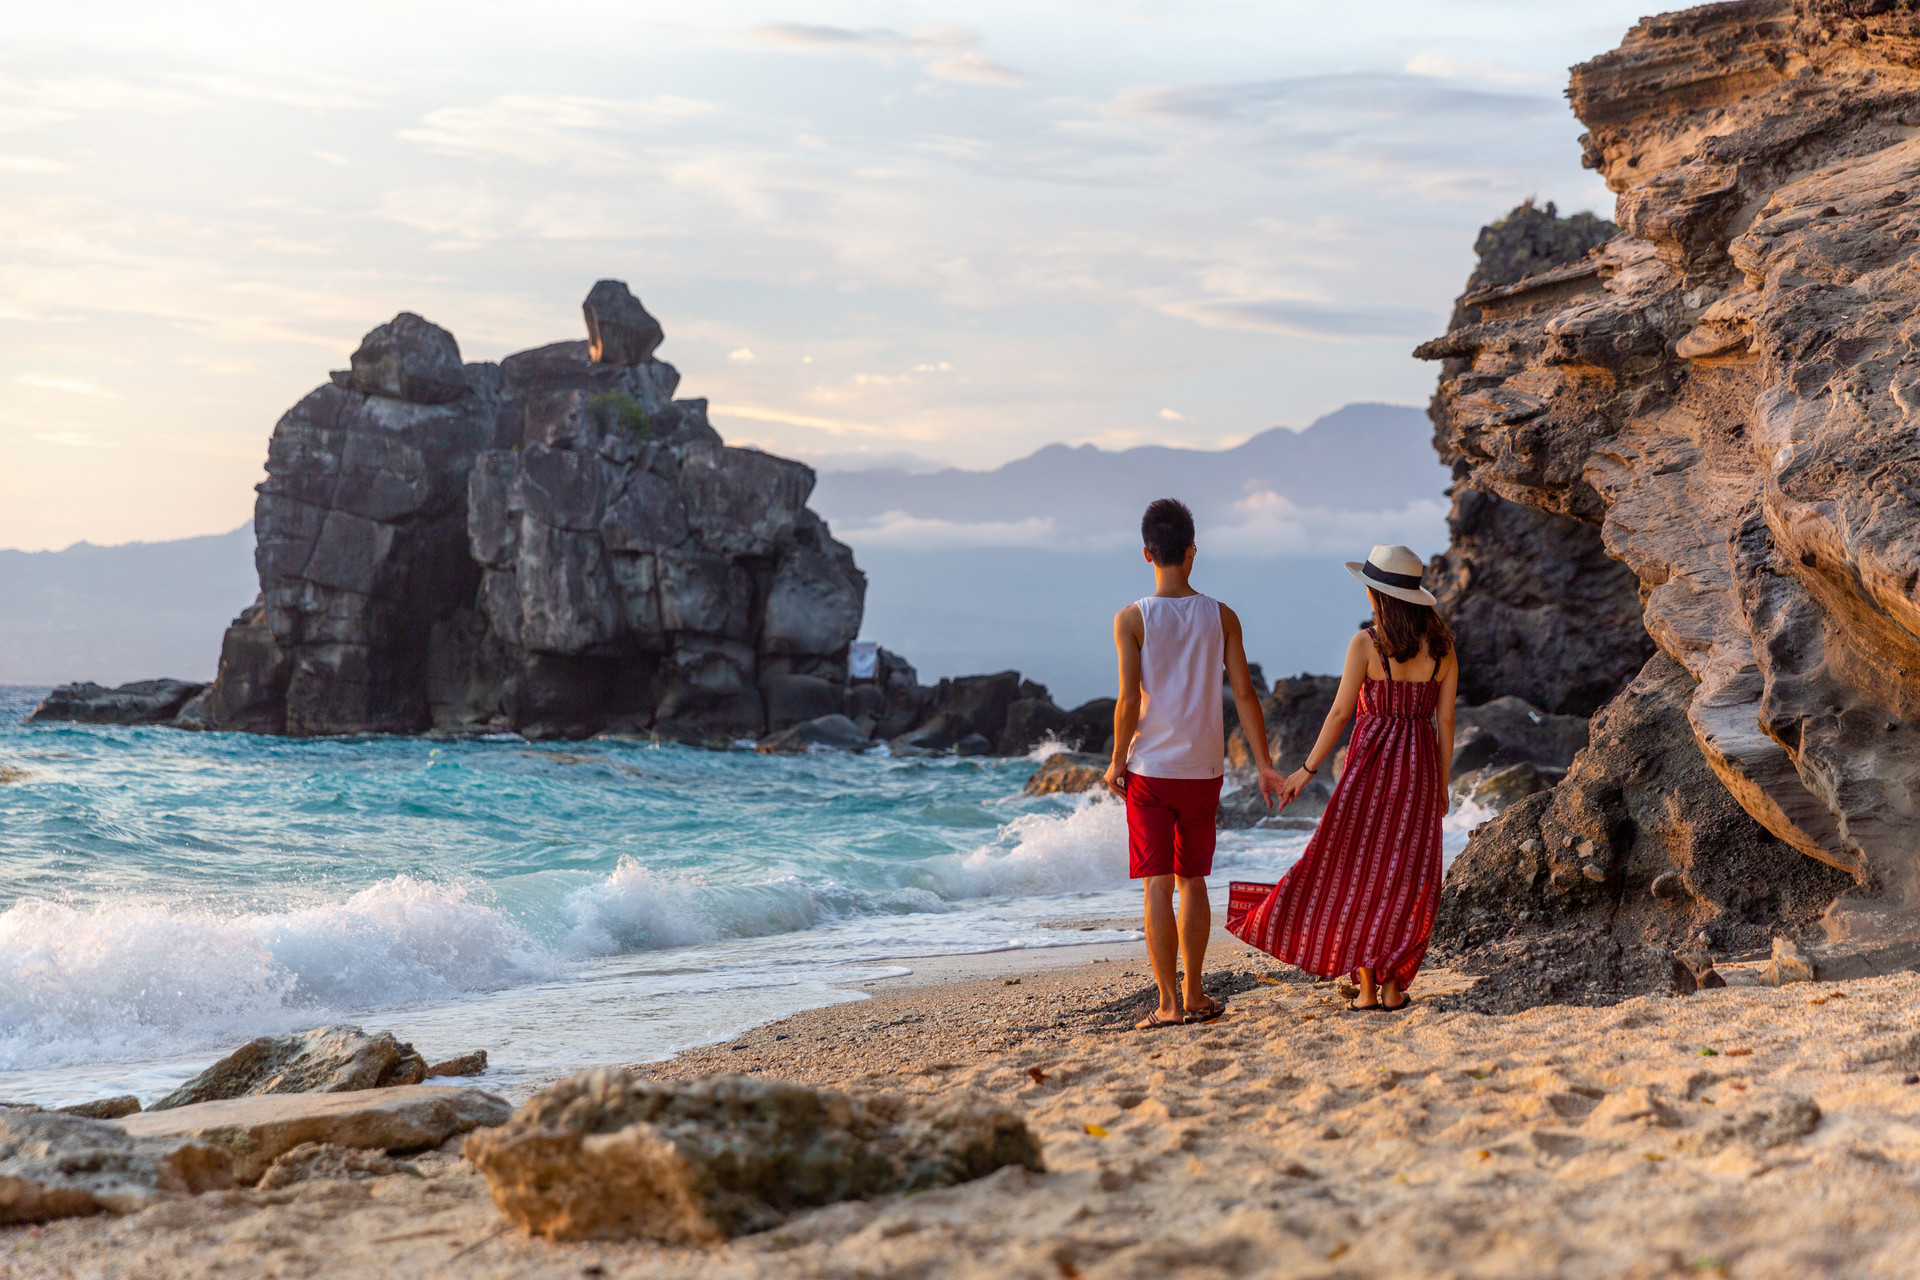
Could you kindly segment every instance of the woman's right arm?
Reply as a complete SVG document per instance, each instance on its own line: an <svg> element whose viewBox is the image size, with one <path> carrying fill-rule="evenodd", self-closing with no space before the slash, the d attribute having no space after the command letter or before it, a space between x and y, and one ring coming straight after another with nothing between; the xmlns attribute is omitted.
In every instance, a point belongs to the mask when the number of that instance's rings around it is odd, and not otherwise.
<svg viewBox="0 0 1920 1280"><path fill-rule="evenodd" d="M1371 643L1365 632L1357 632L1350 642L1338 691L1314 746L1308 754L1305 764L1288 779L1289 802L1305 788L1334 752L1357 705L1359 693L1367 674Z"/></svg>

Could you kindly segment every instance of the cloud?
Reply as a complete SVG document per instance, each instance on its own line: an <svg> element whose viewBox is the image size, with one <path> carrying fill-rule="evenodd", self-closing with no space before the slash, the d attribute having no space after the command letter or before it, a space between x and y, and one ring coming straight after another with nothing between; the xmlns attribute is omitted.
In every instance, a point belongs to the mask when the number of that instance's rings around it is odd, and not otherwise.
<svg viewBox="0 0 1920 1280"><path fill-rule="evenodd" d="M166 77L171 81L220 97L315 110L334 109L362 109L377 105L367 86L302 71L276 71L271 81L246 77L202 74L183 74Z"/></svg>
<svg viewBox="0 0 1920 1280"><path fill-rule="evenodd" d="M951 82L980 85L1010 85L1023 83L1030 79L1026 74L1004 64L987 59L974 52L968 52L926 63L925 71L933 77Z"/></svg>
<svg viewBox="0 0 1920 1280"><path fill-rule="evenodd" d="M1159 412L1158 416L1163 420L1176 422L1188 420L1185 415L1171 408L1162 408Z"/></svg>
<svg viewBox="0 0 1920 1280"><path fill-rule="evenodd" d="M889 428L795 412L770 407L732 403L710 405L710 416L741 418L754 421L801 426L823 431L833 435L864 435L883 436L904 434Z"/></svg>
<svg viewBox="0 0 1920 1280"><path fill-rule="evenodd" d="M481 105L439 108L426 114L417 125L399 131L398 137L440 154L472 159L509 160L541 167L563 167L590 174L610 174L632 169L635 159L632 136L648 128L717 111L715 103L665 93L644 99L618 100L575 95L516 93L498 96Z"/></svg>
<svg viewBox="0 0 1920 1280"><path fill-rule="evenodd" d="M66 447L87 448L107 447L96 440L92 433L67 431L67 432L36 433L34 439L47 443Z"/></svg>
<svg viewBox="0 0 1920 1280"><path fill-rule="evenodd" d="M962 522L915 517L896 511L857 525L847 521L834 525L835 536L859 549L923 550L1015 546L1092 550L1102 548L1113 539L1111 534L1095 538L1096 545L1086 545L1085 540L1062 538L1052 517L1032 517L1017 521Z"/></svg>
<svg viewBox="0 0 1920 1280"><path fill-rule="evenodd" d="M1554 77L1542 71L1509 69L1494 60L1481 58L1457 59L1430 53L1422 53L1411 58L1404 68L1409 74L1444 79L1476 79L1498 84L1548 86L1554 84Z"/></svg>
<svg viewBox="0 0 1920 1280"><path fill-rule="evenodd" d="M30 388L89 397L114 399L121 398L90 381L35 374L16 375L15 382Z"/></svg>
<svg viewBox="0 0 1920 1280"><path fill-rule="evenodd" d="M65 172L70 168L66 163L44 157L15 155L0 155L0 172L23 173L54 173Z"/></svg>
<svg viewBox="0 0 1920 1280"><path fill-rule="evenodd" d="M1310 340L1333 341L1388 337L1426 337L1445 329L1444 317L1425 309L1382 305L1340 305L1295 298L1256 298L1252 299L1187 301L1162 305L1161 311L1208 327L1263 332Z"/></svg>
<svg viewBox="0 0 1920 1280"><path fill-rule="evenodd" d="M755 361L756 357L754 352L750 348L742 347L732 351L727 355L730 361L746 363Z"/></svg>
<svg viewBox="0 0 1920 1280"><path fill-rule="evenodd" d="M1208 552L1254 557L1279 555L1343 553L1385 542L1394 542L1435 553L1448 545L1447 504L1437 499L1419 499L1395 510L1337 510L1303 507L1270 490L1261 490L1233 503L1230 521L1197 530L1196 539Z"/></svg>
<svg viewBox="0 0 1920 1280"><path fill-rule="evenodd" d="M327 164L340 167L348 167L352 164L348 158L333 152L315 149L308 152L311 156Z"/></svg>
<svg viewBox="0 0 1920 1280"><path fill-rule="evenodd" d="M926 74L943 81L975 85L1002 86L1024 83L1031 78L1024 72L984 56L979 50L979 38L966 30L953 27L905 33L887 28L850 28L817 24L783 22L752 28L752 36L763 43L794 48L858 52L889 66L903 59L919 62Z"/></svg>
<svg viewBox="0 0 1920 1280"><path fill-rule="evenodd" d="M174 114L210 105L207 98L173 89L147 86L104 75L93 74L53 79L26 79L0 75L0 131L31 129L96 113Z"/></svg>

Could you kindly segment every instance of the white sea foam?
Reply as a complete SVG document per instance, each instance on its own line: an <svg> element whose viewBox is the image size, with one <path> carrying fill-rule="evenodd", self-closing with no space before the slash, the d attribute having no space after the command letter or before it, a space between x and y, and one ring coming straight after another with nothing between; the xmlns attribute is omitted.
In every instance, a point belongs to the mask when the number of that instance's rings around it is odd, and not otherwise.
<svg viewBox="0 0 1920 1280"><path fill-rule="evenodd" d="M203 910L124 905L82 910L40 899L24 898L0 915L0 1070L180 1049L314 1024L342 1011L443 997L552 976L558 970L552 957L500 911L470 900L466 889L398 876L362 890L340 903L272 913L222 915Z"/></svg>

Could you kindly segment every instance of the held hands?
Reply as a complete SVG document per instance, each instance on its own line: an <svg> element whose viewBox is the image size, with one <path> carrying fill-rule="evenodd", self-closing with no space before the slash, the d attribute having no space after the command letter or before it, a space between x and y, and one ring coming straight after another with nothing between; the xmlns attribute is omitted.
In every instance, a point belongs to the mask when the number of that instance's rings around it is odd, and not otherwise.
<svg viewBox="0 0 1920 1280"><path fill-rule="evenodd" d="M1284 803L1289 803L1299 795L1313 780L1315 775L1303 767L1296 771L1285 780L1286 796Z"/></svg>
<svg viewBox="0 0 1920 1280"><path fill-rule="evenodd" d="M1260 765L1258 769L1258 789L1267 802L1269 808L1283 808L1293 797L1287 790L1287 779L1270 766Z"/></svg>

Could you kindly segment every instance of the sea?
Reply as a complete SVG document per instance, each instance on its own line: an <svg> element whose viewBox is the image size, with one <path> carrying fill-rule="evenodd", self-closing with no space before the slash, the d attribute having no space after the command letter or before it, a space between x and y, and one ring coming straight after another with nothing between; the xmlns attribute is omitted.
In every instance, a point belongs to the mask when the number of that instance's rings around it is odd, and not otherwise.
<svg viewBox="0 0 1920 1280"><path fill-rule="evenodd" d="M373 736L298 740L160 728L23 723L46 689L0 686L0 1100L60 1105L129 1092L149 1102L250 1038L340 1022L394 1032L433 1059L485 1048L491 1057L485 1084L511 1097L584 1066L657 1061L803 1009L867 998L851 984L910 971L924 957L1140 940L1136 929L1079 927L1084 920L1138 920L1138 890L1127 878L1124 809L1097 796L1024 796L1036 758L914 758L826 753L786 756L607 740L566 743ZM1229 879L1277 879L1302 853L1304 831L1222 832L1213 881L1219 912ZM1444 844L1449 861L1483 812L1450 815Z"/></svg>

